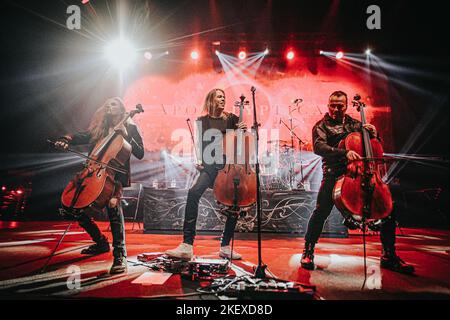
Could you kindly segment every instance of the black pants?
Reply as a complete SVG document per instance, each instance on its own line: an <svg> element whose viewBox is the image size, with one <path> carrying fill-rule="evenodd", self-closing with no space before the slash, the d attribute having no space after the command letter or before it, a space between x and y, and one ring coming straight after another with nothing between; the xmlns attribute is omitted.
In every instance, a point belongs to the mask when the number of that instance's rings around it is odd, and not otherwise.
<svg viewBox="0 0 450 320"><path fill-rule="evenodd" d="M116 189L114 195L118 200L118 205L114 208L106 207L107 212L110 222L111 231L113 239L112 245L113 247L113 255L116 256L121 255L125 257L127 256L126 248L125 243L125 229L124 218L120 198L122 193L122 189L121 184L117 184ZM98 243L103 241L107 241L106 237L102 233L94 221L85 211L76 216L78 222L80 226L84 228L87 233L91 236L92 240Z"/></svg>
<svg viewBox="0 0 450 320"><path fill-rule="evenodd" d="M217 171L209 172L201 171L194 185L189 189L186 206L183 230L184 237L183 242L192 245L196 234L196 225L198 214L198 210L199 202L201 197L208 187L212 187L217 176ZM228 246L234 234L235 227L237 223L237 217L229 216L226 221L222 237L221 246Z"/></svg>
<svg viewBox="0 0 450 320"><path fill-rule="evenodd" d="M326 220L330 214L334 205L332 197L333 189L338 176L332 174L328 174L323 177L320 188L318 193L316 207L311 216L308 225L307 231L305 235L305 241L307 242L316 243L319 238ZM395 241L395 230L396 226L395 219L391 218L386 221L381 227L380 234L380 238L384 251L394 251Z"/></svg>

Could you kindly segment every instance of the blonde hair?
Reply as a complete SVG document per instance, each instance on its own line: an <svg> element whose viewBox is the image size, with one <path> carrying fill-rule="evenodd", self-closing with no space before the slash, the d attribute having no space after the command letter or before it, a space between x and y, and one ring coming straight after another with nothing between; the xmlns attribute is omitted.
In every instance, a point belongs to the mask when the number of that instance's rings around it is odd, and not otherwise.
<svg viewBox="0 0 450 320"><path fill-rule="evenodd" d="M119 97L114 97L106 100L102 106L96 111L90 123L88 130L91 135L91 142L95 143L107 136L109 132L109 127L110 125L106 117L106 104L112 99L117 101L121 110L122 114L126 112L123 100Z"/></svg>
<svg viewBox="0 0 450 320"><path fill-rule="evenodd" d="M225 96L225 94L224 90L216 88L208 92L208 93L205 98L205 100L203 106L203 113L209 115L213 115L215 106L214 103L214 99L216 96L216 91L221 91ZM222 118L226 119L228 116L230 114L224 111L222 113Z"/></svg>

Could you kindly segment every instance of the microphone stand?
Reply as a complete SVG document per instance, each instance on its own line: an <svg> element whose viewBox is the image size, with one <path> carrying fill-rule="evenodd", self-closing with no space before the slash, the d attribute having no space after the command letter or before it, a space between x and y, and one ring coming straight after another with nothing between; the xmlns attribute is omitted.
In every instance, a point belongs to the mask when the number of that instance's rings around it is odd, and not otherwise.
<svg viewBox="0 0 450 320"><path fill-rule="evenodd" d="M294 147L293 122L293 118L291 112L291 108L289 105L289 116L290 126L289 131L290 129L291 145L291 150L289 151L290 155L289 160L289 183L291 190L294 189L293 183L294 179L294 155L295 157L294 151Z"/></svg>
<svg viewBox="0 0 450 320"><path fill-rule="evenodd" d="M303 189L305 189L304 184L304 177L302 161L302 142L299 137L298 139L299 141L299 158L300 166L301 178L301 182Z"/></svg>
<svg viewBox="0 0 450 320"><path fill-rule="evenodd" d="M304 190L304 178L302 162L302 145L303 141L297 136L293 130L294 129L292 123L292 116L291 111L289 106L289 112L291 123L291 132L292 146L292 150L294 150L293 147L293 136L294 136L298 139L299 145L299 157L300 165L301 181L301 185ZM293 110L301 111L300 110L299 104L304 100L300 99L296 99L295 101L294 99L295 107L297 107Z"/></svg>
<svg viewBox="0 0 450 320"><path fill-rule="evenodd" d="M302 163L302 153L301 155L302 148L301 150L302 146L300 145L304 144L304 143L297 134L293 131L292 124L292 117L291 120L291 127L290 127L282 120L280 120L280 124L281 123L290 131L292 142L292 151L294 150L293 147L293 139L294 137L298 140L299 144L299 154L300 166L301 180L302 186L304 183L304 179ZM290 179L290 184L292 189L292 183ZM292 174L291 172L291 180L292 178L293 172ZM292 162L294 161L289 161Z"/></svg>
<svg viewBox="0 0 450 320"><path fill-rule="evenodd" d="M255 96L256 88L252 86L251 88L253 104L253 128L256 136L255 149L256 157L255 162L256 184L256 208L257 224L258 246L258 264L255 269L254 278L264 279L266 278L266 271L267 266L262 263L262 255L261 246L262 242L261 233L262 207L261 197L260 178L259 155L258 149L259 145L259 124L257 121L256 107Z"/></svg>

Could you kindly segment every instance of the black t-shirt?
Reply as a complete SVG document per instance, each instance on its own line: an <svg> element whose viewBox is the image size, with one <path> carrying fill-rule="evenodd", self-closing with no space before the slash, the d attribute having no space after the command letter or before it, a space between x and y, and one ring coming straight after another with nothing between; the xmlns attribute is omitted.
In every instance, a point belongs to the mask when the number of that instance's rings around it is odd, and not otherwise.
<svg viewBox="0 0 450 320"><path fill-rule="evenodd" d="M198 138L202 141L201 146L201 160L202 164L205 168L205 171L211 174L214 174L223 167L225 162L220 163L214 163L210 164L205 162L203 158L203 151L211 144L215 141L215 137L213 135L210 140L203 139L205 132L210 129L216 129L220 131L224 136L227 129L237 129L237 124L240 119L236 115L229 113L226 118L214 118L208 115L199 117L197 120L201 125L201 132L199 129L199 134L202 134ZM214 157L215 155L214 150L211 155Z"/></svg>

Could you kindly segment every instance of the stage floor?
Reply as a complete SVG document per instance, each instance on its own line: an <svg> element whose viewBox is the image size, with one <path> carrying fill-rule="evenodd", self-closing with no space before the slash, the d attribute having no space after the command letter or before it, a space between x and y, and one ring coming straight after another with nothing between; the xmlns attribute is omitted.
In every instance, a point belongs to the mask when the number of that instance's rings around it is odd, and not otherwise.
<svg viewBox="0 0 450 320"><path fill-rule="evenodd" d="M68 223L63 222L0 222L0 298L143 298L178 295L193 293L199 284L174 274L162 285L144 285L131 282L150 269L141 265L133 266L138 254L146 252L162 252L179 244L182 235L152 234L143 234L141 230L131 230L131 223L127 223L128 274L105 276L112 264L112 253L107 253L93 257L79 255L79 251L92 243L86 233L74 223L43 274L39 272L58 242ZM367 236L367 263L369 274L365 289L361 290L364 278L362 235L353 233L347 238L323 238L317 246L315 257L317 268L313 272L299 268L303 240L299 237L263 234L263 259L270 272L279 278L316 286L317 294L324 299L450 299L450 231L423 229L404 229L398 230L397 251L402 259L414 265L416 273L413 277L379 269L380 244L378 235ZM257 243L255 234L236 234L235 249L243 255L243 260L235 263L232 270L249 273L257 262ZM218 258L219 244L219 234L215 236L197 236L194 253L201 257ZM81 289L68 289L67 279L77 267L81 270ZM101 229L106 230L109 224L100 222ZM200 299L194 295L186 298ZM108 237L111 241L111 234L107 232Z"/></svg>

